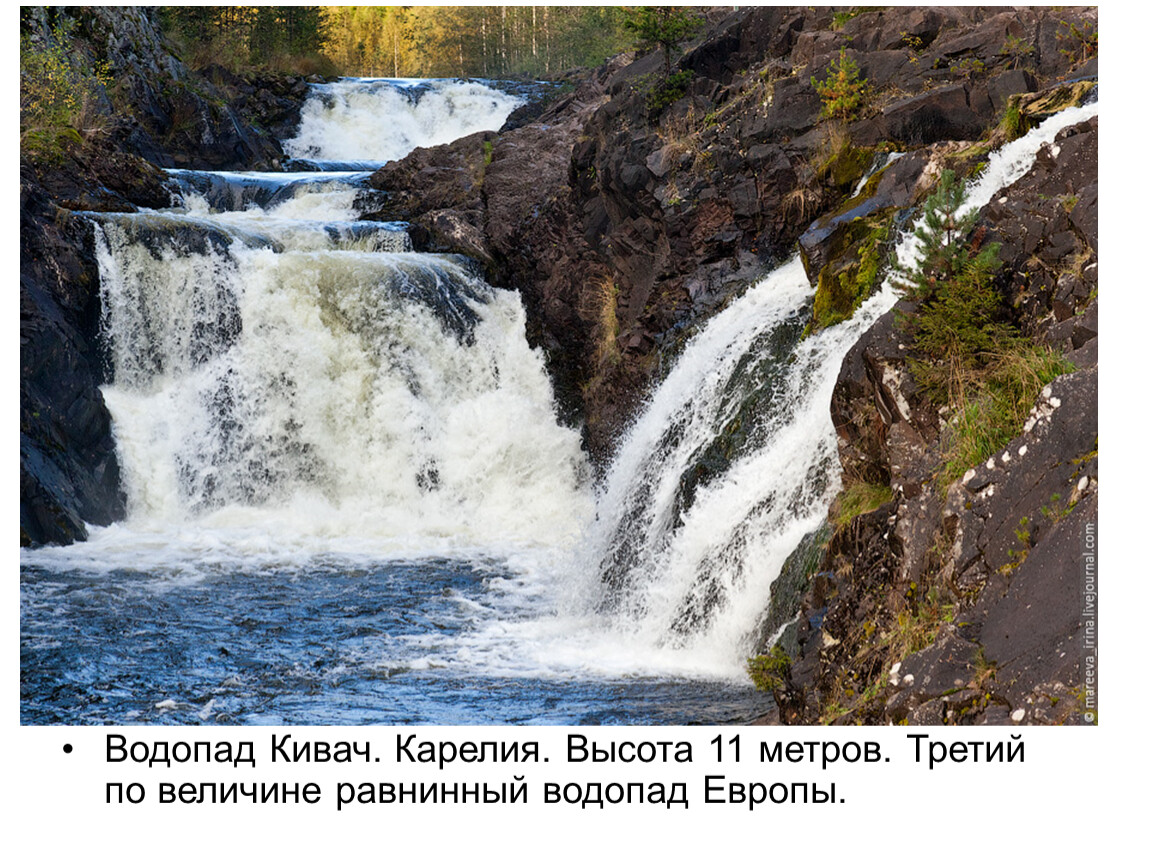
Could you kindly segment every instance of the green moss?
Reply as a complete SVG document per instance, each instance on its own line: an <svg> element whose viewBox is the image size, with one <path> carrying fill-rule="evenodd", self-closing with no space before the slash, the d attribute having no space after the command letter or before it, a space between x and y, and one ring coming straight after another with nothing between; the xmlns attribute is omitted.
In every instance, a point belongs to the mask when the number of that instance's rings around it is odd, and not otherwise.
<svg viewBox="0 0 1150 864"><path fill-rule="evenodd" d="M868 483L864 481L857 481L846 486L839 494L831 509L831 520L840 528L848 524L856 517L864 513L872 512L893 499L893 493L888 485Z"/></svg>
<svg viewBox="0 0 1150 864"><path fill-rule="evenodd" d="M1028 132L1031 127L1031 121L1022 113L1017 97L1012 97L998 126L1007 142L1015 140Z"/></svg>
<svg viewBox="0 0 1150 864"><path fill-rule="evenodd" d="M876 11L888 8L880 6L863 6L859 7L855 7L842 11L835 12L832 17L832 30L840 30L845 24L854 18L871 11Z"/></svg>
<svg viewBox="0 0 1150 864"><path fill-rule="evenodd" d="M1097 81L1083 80L1061 85L1045 93L1039 98L1020 103L1020 108L1032 122L1039 122L1070 107L1081 106L1097 85Z"/></svg>
<svg viewBox="0 0 1150 864"><path fill-rule="evenodd" d="M984 161L992 149L989 144L984 142L979 143L973 144L958 151L952 156L954 162L960 164Z"/></svg>
<svg viewBox="0 0 1150 864"><path fill-rule="evenodd" d="M882 211L867 217L859 218L852 223L838 249L832 251L830 259L819 273L811 324L812 332L831 326L849 318L858 307L872 292L879 282L886 255L893 212Z"/></svg>
<svg viewBox="0 0 1150 864"><path fill-rule="evenodd" d="M819 167L819 173L825 185L841 192L849 191L864 174L871 163L874 152L872 148L856 147L848 143L832 152L829 156Z"/></svg>

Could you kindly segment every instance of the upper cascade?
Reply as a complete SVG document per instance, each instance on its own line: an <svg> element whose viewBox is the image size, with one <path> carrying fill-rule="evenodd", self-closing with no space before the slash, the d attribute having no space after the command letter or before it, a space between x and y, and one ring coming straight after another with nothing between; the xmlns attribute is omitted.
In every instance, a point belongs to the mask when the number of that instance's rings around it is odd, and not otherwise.
<svg viewBox="0 0 1150 864"><path fill-rule="evenodd" d="M302 111L297 136L283 143L285 152L303 167L312 166L321 170L369 170L402 157L418 147L429 147L447 143L479 131L498 129L513 110L525 101L522 97L509 94L477 81L347 78L331 83L313 85Z"/></svg>

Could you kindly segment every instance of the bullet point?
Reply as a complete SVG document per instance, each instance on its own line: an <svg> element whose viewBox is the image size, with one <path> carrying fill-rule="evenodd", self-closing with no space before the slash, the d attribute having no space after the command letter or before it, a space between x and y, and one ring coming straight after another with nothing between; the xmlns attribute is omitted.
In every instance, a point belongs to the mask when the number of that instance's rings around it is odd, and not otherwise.
<svg viewBox="0 0 1150 864"><path fill-rule="evenodd" d="M63 750L65 754L70 754L73 749L72 745L67 743L63 746Z"/></svg>

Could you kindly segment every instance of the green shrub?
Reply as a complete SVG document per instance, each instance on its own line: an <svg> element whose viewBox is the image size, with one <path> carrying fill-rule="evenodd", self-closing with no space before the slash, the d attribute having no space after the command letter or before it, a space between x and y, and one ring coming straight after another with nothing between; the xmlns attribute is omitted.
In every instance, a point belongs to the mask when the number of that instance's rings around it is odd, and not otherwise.
<svg viewBox="0 0 1150 864"><path fill-rule="evenodd" d="M983 61L977 58L971 58L967 57L957 63L951 64L950 71L955 76L968 80L981 73L985 70L985 65Z"/></svg>
<svg viewBox="0 0 1150 864"><path fill-rule="evenodd" d="M58 161L70 147L81 144L85 135L102 129L103 118L95 108L103 87L110 83L110 76L102 66L90 66L71 43L71 27L57 26L45 40L34 40L27 34L22 34L20 50L20 138L22 154L43 161Z"/></svg>
<svg viewBox="0 0 1150 864"><path fill-rule="evenodd" d="M917 268L900 268L900 284L909 299L917 301L917 311L902 323L912 335L919 358L911 366L918 380L936 402L945 403L962 394L973 375L985 367L994 356L1009 350L1018 333L1004 318L1003 302L995 278L1000 265L998 243L983 244L981 230L971 235L979 214L973 210L962 211L966 201L965 184L949 169L943 172L935 192L926 201L923 223L915 231L923 258Z"/></svg>
<svg viewBox="0 0 1150 864"><path fill-rule="evenodd" d="M1072 63L1083 62L1098 54L1098 31L1090 21L1083 21L1081 25L1065 21L1061 21L1055 38L1064 45L1058 51L1068 58Z"/></svg>
<svg viewBox="0 0 1150 864"><path fill-rule="evenodd" d="M670 75L664 80L652 87L647 96L647 106L652 116L657 115L684 96L695 74L693 70L682 70Z"/></svg>
<svg viewBox="0 0 1150 864"><path fill-rule="evenodd" d="M850 120L864 104L867 90L867 79L860 79L858 64L848 56L845 47L840 50L840 57L831 63L828 69L826 78L820 81L812 76L811 82L822 99L823 103L822 117Z"/></svg>
<svg viewBox="0 0 1150 864"><path fill-rule="evenodd" d="M933 401L954 408L944 436L945 462L941 477L943 488L976 464L983 462L1017 436L1042 388L1056 377L1073 369L1060 354L1023 337L1007 318L995 277L1000 266L998 244L983 244L981 229L973 230L979 214L973 210L961 213L966 199L964 184L949 171L944 171L935 193L927 201L923 224L915 232L922 244L923 258L918 268L901 269L901 285L909 298L918 302L917 310L902 322L913 336L916 355L909 364L916 379Z"/></svg>
<svg viewBox="0 0 1150 864"><path fill-rule="evenodd" d="M786 688L789 679L791 660L782 647L776 644L768 654L756 656L747 660L747 667L748 673L756 688L761 691L770 692Z"/></svg>
<svg viewBox="0 0 1150 864"><path fill-rule="evenodd" d="M1027 42L1020 37L1008 34L999 53L1011 59L1011 68L1018 68L1024 65L1025 58L1032 56L1035 50L1033 44Z"/></svg>

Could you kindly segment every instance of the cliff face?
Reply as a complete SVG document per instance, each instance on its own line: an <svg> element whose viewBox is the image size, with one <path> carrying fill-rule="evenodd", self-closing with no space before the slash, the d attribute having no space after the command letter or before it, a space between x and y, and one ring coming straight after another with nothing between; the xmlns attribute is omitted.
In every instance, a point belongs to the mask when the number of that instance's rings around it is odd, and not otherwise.
<svg viewBox="0 0 1150 864"><path fill-rule="evenodd" d="M1093 634L1083 626L1085 565L1097 528L1097 123L1096 119L1068 128L1040 151L1033 169L982 212L988 238L1003 243L1001 279L1005 296L1026 337L1057 350L1071 370L1042 389L1018 436L947 485L944 468L954 406L937 406L916 383L914 351L896 316L914 313L908 303L881 319L852 350L844 362L832 404L847 484L878 481L891 489L890 502L843 525L832 538L817 576L802 601L799 622L787 639L796 661L778 695L787 722L1081 723L1097 682L1085 675Z"/></svg>
<svg viewBox="0 0 1150 864"><path fill-rule="evenodd" d="M496 135L486 134L412 155L379 171L372 182L393 195L381 216L412 220L424 249L461 251L485 262L493 283L520 289L531 314L533 343L546 347L561 398L573 417L582 417L591 453L604 459L647 387L692 328L791 251L811 221L839 207L877 154L981 136L1001 118L1009 97L1066 74L1075 63L1068 53L1062 20L1080 20L1083 10L903 9L836 15L827 9L762 7L741 10L715 25L674 67L688 82L678 100L662 84L659 55L619 59L555 103L534 123ZM824 81L843 57L855 62L867 85L865 103L853 117L828 121L813 80ZM903 169L898 207L918 201L930 185L917 182L926 160Z"/></svg>
<svg viewBox="0 0 1150 864"><path fill-rule="evenodd" d="M161 167L216 169L245 168L256 170L273 167L283 155L275 139L265 133L279 124L293 125L307 86L302 81L285 78L238 78L216 68L202 75L187 68L162 37L154 18L155 10L144 7L91 7L28 7L22 13L22 31L35 42L51 40L53 29L68 32L68 49L90 67L103 68L110 83L97 97L108 127L102 141L104 148L120 150L143 158Z"/></svg>

